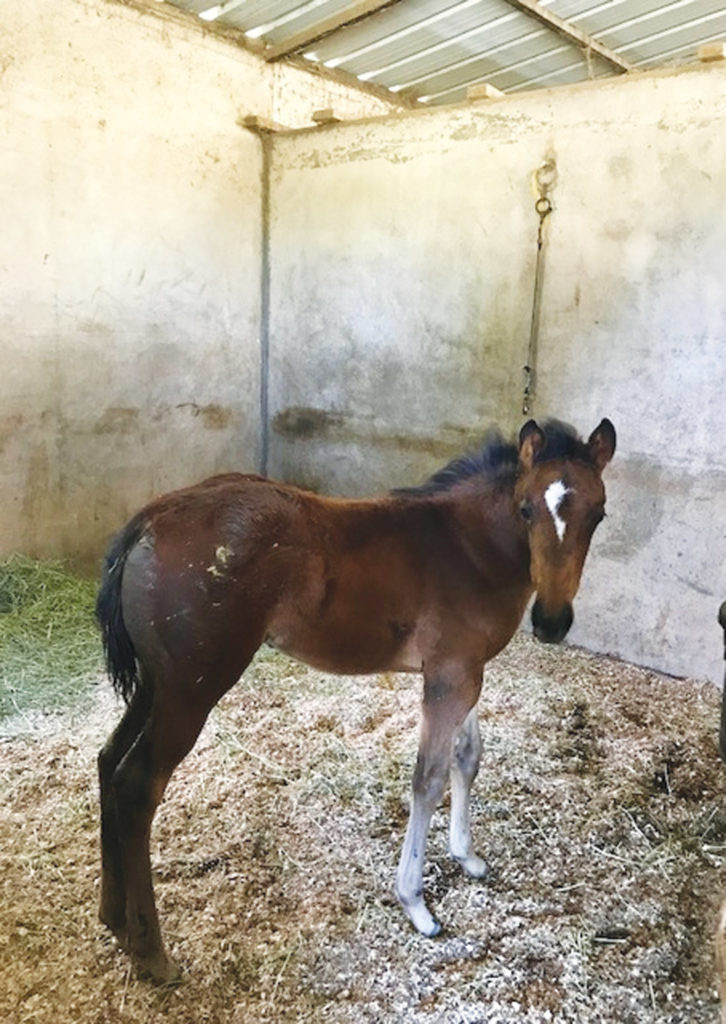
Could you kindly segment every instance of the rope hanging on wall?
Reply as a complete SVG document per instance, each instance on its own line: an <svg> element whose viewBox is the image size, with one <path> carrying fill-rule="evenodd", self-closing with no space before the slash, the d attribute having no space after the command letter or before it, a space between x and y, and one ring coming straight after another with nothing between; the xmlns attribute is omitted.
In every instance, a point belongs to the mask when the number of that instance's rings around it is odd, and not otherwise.
<svg viewBox="0 0 726 1024"><path fill-rule="evenodd" d="M524 367L524 383L522 409L523 415L529 415L535 398L536 388L537 345L538 341L542 287L544 268L545 221L552 212L553 208L549 194L556 183L557 171L554 157L548 156L534 174L538 197L535 203L535 210L539 217L533 300L527 361Z"/></svg>

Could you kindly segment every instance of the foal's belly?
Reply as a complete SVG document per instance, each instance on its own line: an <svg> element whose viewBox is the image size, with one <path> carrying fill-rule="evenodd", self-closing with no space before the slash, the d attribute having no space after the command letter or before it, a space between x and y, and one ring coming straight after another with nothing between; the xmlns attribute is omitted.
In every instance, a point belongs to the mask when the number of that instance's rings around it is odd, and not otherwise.
<svg viewBox="0 0 726 1024"><path fill-rule="evenodd" d="M422 610L420 587L399 571L394 559L387 562L385 572L381 571L380 560L366 559L366 573L344 561L334 565L320 557L309 554L297 572L289 576L267 622L266 639L269 644L318 669L341 674L363 674L387 671L419 671L423 662L419 638Z"/></svg>
<svg viewBox="0 0 726 1024"><path fill-rule="evenodd" d="M389 671L416 672L422 671L423 665L423 657L418 643L415 637L410 637L397 652L392 664L389 667Z"/></svg>
<svg viewBox="0 0 726 1024"><path fill-rule="evenodd" d="M275 624L266 637L267 644L319 670L340 674L366 674L385 671L421 671L423 658L413 631L402 627L400 623L361 623L358 628L345 627L339 623L330 623L327 629L322 622L315 627L301 628L301 624Z"/></svg>

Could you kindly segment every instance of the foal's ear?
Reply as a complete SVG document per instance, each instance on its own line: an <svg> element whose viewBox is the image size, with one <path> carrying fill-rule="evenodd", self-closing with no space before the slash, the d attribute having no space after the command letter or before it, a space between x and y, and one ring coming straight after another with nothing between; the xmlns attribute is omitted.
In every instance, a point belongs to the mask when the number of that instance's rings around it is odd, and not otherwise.
<svg viewBox="0 0 726 1024"><path fill-rule="evenodd" d="M519 459L520 463L527 471L531 469L537 455L543 449L545 442L545 435L534 420L529 420L522 428L519 435Z"/></svg>
<svg viewBox="0 0 726 1024"><path fill-rule="evenodd" d="M612 459L616 446L616 434L614 426L609 419L604 418L590 436L588 444L593 462L600 472Z"/></svg>

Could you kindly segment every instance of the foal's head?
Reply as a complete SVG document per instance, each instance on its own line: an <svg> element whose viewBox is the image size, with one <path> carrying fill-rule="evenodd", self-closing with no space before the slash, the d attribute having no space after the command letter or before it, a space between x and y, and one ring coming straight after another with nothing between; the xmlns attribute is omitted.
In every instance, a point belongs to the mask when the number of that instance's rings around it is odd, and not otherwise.
<svg viewBox="0 0 726 1024"><path fill-rule="evenodd" d="M547 423L543 431L532 419L521 430L519 440L519 469L515 489L516 511L524 522L529 536L531 578L536 592L536 599L532 609L532 624L536 638L546 642L559 642L565 637L573 621L572 602L577 591L584 563L595 528L605 515L605 492L601 478L602 470L612 458L616 442L614 426L604 418L585 444L570 429L556 422Z"/></svg>

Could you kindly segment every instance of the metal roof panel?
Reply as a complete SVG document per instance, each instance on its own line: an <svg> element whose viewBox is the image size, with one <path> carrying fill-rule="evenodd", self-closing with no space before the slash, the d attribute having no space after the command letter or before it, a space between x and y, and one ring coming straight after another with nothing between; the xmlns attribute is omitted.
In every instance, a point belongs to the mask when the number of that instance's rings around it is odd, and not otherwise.
<svg viewBox="0 0 726 1024"><path fill-rule="evenodd" d="M487 80L505 92L544 87L617 73L616 56L602 60L552 26L542 24L541 18L551 13L636 67L652 67L695 60L700 43L726 37L726 6L722 0L575 0L540 0L532 14L522 11L513 0L393 0L385 8L338 28L320 39L315 32L329 25L331 16L357 18L363 9L362 0L218 0L169 0L177 7L222 25L234 27L267 44L285 48L286 42L295 43L310 60L343 70L366 81L426 99L429 103L453 102L464 97L468 83Z"/></svg>

